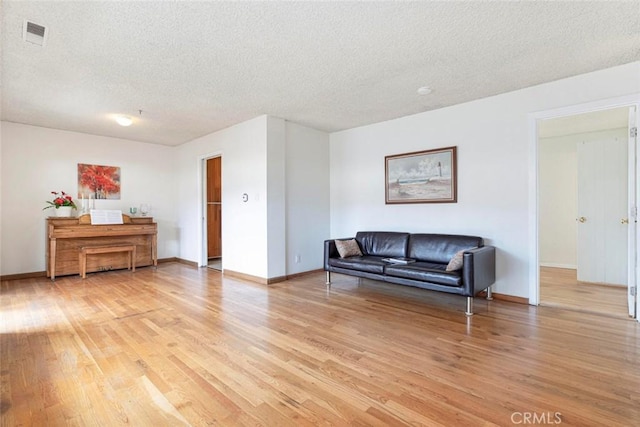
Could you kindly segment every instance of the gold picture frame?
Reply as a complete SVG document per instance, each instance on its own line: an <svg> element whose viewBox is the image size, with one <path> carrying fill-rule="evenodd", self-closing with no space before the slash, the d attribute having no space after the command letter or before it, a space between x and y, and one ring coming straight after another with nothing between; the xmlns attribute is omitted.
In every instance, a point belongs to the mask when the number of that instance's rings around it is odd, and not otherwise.
<svg viewBox="0 0 640 427"><path fill-rule="evenodd" d="M385 156L385 204L424 203L457 203L457 146L394 155Z"/></svg>

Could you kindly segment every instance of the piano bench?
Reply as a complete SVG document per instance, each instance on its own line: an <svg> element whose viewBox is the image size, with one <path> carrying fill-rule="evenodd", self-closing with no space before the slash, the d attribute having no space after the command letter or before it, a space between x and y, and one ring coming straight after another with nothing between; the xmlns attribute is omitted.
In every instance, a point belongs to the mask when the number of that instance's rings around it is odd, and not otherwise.
<svg viewBox="0 0 640 427"><path fill-rule="evenodd" d="M109 253L124 252L128 252L128 269L135 273L136 245L132 244L114 244L110 245L106 245L86 246L81 248L79 255L79 266L80 274L83 279L86 278L86 263L87 255Z"/></svg>

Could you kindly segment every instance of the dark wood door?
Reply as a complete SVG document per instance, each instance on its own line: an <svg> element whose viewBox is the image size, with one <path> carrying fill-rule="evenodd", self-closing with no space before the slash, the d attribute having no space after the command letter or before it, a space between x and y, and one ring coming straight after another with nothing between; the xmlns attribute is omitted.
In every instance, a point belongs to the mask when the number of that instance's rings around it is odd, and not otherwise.
<svg viewBox="0 0 640 427"><path fill-rule="evenodd" d="M208 258L222 257L222 247L221 232L222 220L221 167L221 157L207 159L207 227L208 233L207 238Z"/></svg>

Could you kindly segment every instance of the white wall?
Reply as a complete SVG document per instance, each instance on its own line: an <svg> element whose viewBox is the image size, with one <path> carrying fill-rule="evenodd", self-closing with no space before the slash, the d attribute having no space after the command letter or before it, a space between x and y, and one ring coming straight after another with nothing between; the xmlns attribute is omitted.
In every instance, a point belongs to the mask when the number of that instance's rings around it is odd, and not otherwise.
<svg viewBox="0 0 640 427"><path fill-rule="evenodd" d="M336 133L330 135L330 156L331 174L330 187L331 237L348 237L360 230L404 230L414 232L437 232L478 235L484 237L487 243L497 247L497 271L496 292L525 298L529 296L529 248L536 243L529 239L529 113L638 93L640 89L640 61L630 64L595 72L489 98ZM384 156L447 146L458 146L458 204L384 205Z"/></svg>
<svg viewBox="0 0 640 427"><path fill-rule="evenodd" d="M568 136L539 139L539 250L540 264L543 266L575 269L577 264L576 257L576 247L577 171L577 155L575 135Z"/></svg>
<svg viewBox="0 0 640 427"><path fill-rule="evenodd" d="M273 278L297 272L322 268L322 241L328 233L329 226L328 187L328 134L268 116L261 116L179 146L177 176L181 209L180 214L180 258L200 262L202 257L200 245L203 195L198 192L202 178L200 174L202 158L222 155L222 235L223 268L262 278ZM293 252L301 255L302 262L293 267L286 262ZM244 192L250 197L246 203L241 200Z"/></svg>
<svg viewBox="0 0 640 427"><path fill-rule="evenodd" d="M286 275L286 177L285 169L286 131L285 120L268 116L267 121L267 155L266 159L267 175L267 247L268 269L268 278L282 277Z"/></svg>
<svg viewBox="0 0 640 427"><path fill-rule="evenodd" d="M201 263L202 257L200 242L202 237L203 201L203 194L199 191L202 187L202 159L216 155L222 155L222 242L223 268L259 277L268 277L267 253L267 219L266 215L267 175L266 160L267 138L267 116L261 116L212 134L207 135L177 147L178 165L176 171L176 179L178 183L178 195L181 208L179 216L180 242L180 258ZM249 201L244 202L242 197L246 192Z"/></svg>
<svg viewBox="0 0 640 427"><path fill-rule="evenodd" d="M329 134L286 121L286 230L287 247L286 262L288 275L321 268L323 264L323 240L330 238L329 213ZM300 262L295 262L298 255Z"/></svg>
<svg viewBox="0 0 640 427"><path fill-rule="evenodd" d="M152 208L151 214L158 223L158 258L173 257L177 255L176 219L178 206L172 199L177 194L173 178L174 165L172 148L164 146L6 122L1 122L1 129L1 230L1 255L0 274L5 275L44 271L46 267L45 260L45 218L52 214L51 210L43 211L47 200L51 200L51 191L65 191L75 198L77 194L77 163L84 163L117 166L121 168L121 200L96 200L96 209L119 209L128 214L129 206L138 206L142 203L149 203Z"/></svg>
<svg viewBox="0 0 640 427"><path fill-rule="evenodd" d="M577 143L584 141L609 140L617 138L626 139L627 128L575 134L539 139L539 242L540 264L545 266L575 269L577 264L576 240L577 236Z"/></svg>

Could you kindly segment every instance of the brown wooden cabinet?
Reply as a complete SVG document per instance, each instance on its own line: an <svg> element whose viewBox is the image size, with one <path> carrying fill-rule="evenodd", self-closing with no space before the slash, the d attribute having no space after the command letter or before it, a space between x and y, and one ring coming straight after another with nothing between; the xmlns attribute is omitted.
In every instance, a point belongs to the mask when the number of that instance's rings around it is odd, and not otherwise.
<svg viewBox="0 0 640 427"><path fill-rule="evenodd" d="M53 217L47 218L47 237L46 254L47 276L53 280L57 276L76 274L80 274L79 255L83 247L94 246L131 244L136 246L135 267L157 265L157 225L151 217L130 217L123 215L125 223L121 225L91 225L87 214L79 218L67 218ZM127 268L128 264L128 254L123 252L96 254L87 259L87 272L91 272Z"/></svg>

